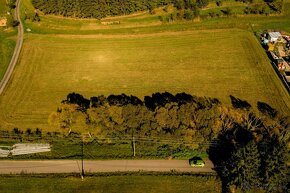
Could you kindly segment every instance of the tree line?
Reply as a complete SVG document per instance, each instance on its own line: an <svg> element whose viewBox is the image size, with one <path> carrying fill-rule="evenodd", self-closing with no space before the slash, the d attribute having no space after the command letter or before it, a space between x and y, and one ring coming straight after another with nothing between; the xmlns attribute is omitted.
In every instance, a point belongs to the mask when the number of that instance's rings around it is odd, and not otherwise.
<svg viewBox="0 0 290 193"><path fill-rule="evenodd" d="M68 17L91 18L95 18L99 19L103 18L107 16L113 16L124 15L132 13L139 11L149 10L151 12L154 8L170 4L174 0L32 0L32 3L35 8L40 10L46 14L51 14L60 15Z"/></svg>
<svg viewBox="0 0 290 193"><path fill-rule="evenodd" d="M172 151L185 151L189 152L193 150L206 151L214 164L215 168L223 183L223 192L234 192L238 189L244 192L251 190L255 192L286 192L289 187L289 177L287 167L287 160L290 122L288 117L281 114L267 103L260 101L256 102L256 109L247 101L230 95L232 106L230 107L223 104L216 98L199 97L185 93L172 94L168 92L161 93L157 92L142 99L135 96L126 94L103 96L94 96L88 99L77 93L70 93L62 102L56 111L51 113L48 120L56 133L48 133L52 136L62 134L91 136L99 142L108 143L104 139L121 139L133 137L141 139L162 140L162 145L156 150L161 152ZM41 129L34 130L29 129L25 131L25 136L41 136ZM16 137L23 135L22 131L14 128L13 132Z"/></svg>
<svg viewBox="0 0 290 193"><path fill-rule="evenodd" d="M49 122L54 128L58 128L63 132L85 132L98 138L121 136L152 137L178 139L184 139L184 142L190 143L195 140L195 148L201 147L203 143L210 141L215 136L217 136L218 128L218 117L221 113L220 100L213 98L198 97L183 93L179 93L175 95L167 92L162 93L155 93L150 96L145 96L143 101L135 96L129 96L124 94L118 95L111 95L107 97L103 96L92 97L88 99L77 93L70 93L57 110L49 115Z"/></svg>
<svg viewBox="0 0 290 193"><path fill-rule="evenodd" d="M185 143L196 142L195 148L202 147L200 144L208 143L217 138L220 133L223 129L229 129L232 123L243 125L250 124L249 119L249 114L254 114L251 106L247 101L231 96L232 107L228 107L222 104L218 99L214 98L199 97L184 93L178 93L174 95L168 92L160 93L156 92L150 96L145 96L143 100L135 96L129 96L125 94L118 95L100 96L92 97L88 99L77 93L70 93L55 112L51 113L49 117L49 122L52 127L58 128L63 132L77 132L81 133L86 132L97 137L111 137L129 135L153 137L183 139ZM282 115L268 104L259 101L256 106L259 111L258 117L262 116L265 128L272 127L272 124L279 124L279 120Z"/></svg>

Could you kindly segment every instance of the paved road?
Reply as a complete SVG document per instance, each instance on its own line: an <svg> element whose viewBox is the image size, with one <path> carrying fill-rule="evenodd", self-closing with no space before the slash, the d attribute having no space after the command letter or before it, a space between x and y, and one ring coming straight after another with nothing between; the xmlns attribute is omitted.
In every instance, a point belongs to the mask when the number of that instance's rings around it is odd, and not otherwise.
<svg viewBox="0 0 290 193"><path fill-rule="evenodd" d="M5 88L11 76L18 59L21 49L23 42L23 34L24 32L22 23L20 19L20 4L21 0L17 0L16 4L15 15L16 21L17 19L20 23L18 27L18 35L16 44L14 52L9 65L3 78L0 83L0 95L1 95Z"/></svg>
<svg viewBox="0 0 290 193"><path fill-rule="evenodd" d="M180 172L215 172L212 170L213 166L210 161L206 161L205 167L199 168L194 168L188 165L188 160L107 160L105 161L84 161L84 168L85 172L106 172L129 171L148 171L167 172L173 170ZM15 174L23 172L26 173L81 173L81 161L71 160L50 160L48 161L0 161L0 174Z"/></svg>

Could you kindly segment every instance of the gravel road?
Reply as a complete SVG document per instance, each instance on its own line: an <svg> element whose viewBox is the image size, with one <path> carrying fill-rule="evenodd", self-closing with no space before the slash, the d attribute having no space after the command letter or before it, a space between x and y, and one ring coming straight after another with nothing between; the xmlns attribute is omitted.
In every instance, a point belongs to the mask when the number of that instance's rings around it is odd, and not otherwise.
<svg viewBox="0 0 290 193"><path fill-rule="evenodd" d="M213 172L213 164L207 160L204 167L191 167L188 162L188 160L114 160L96 161L92 161L84 160L84 172L106 172L129 171L148 171L167 172L173 170L180 172ZM47 160L45 161L0 161L0 174L6 174L29 173L81 173L81 161L73 160Z"/></svg>

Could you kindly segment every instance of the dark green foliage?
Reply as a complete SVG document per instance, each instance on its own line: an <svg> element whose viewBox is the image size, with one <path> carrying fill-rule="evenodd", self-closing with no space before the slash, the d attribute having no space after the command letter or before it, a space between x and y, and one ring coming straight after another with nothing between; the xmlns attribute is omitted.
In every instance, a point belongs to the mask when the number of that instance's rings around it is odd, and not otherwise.
<svg viewBox="0 0 290 193"><path fill-rule="evenodd" d="M237 0L235 1L246 3L253 3L253 0Z"/></svg>
<svg viewBox="0 0 290 193"><path fill-rule="evenodd" d="M172 0L121 0L123 1L117 0L32 0L32 4L33 4L35 8L40 10L46 14L50 14L61 15L68 17L93 18L101 19L107 16L113 16L129 14L134 12L147 10L151 13L153 13L154 8L170 4Z"/></svg>
<svg viewBox="0 0 290 193"><path fill-rule="evenodd" d="M279 140L279 137L276 135L270 135L272 136L267 135L264 140L259 143L259 149L261 149L261 164L260 168L263 187L271 192L285 192L287 188L286 189L287 181L287 152L287 144L283 141Z"/></svg>
<svg viewBox="0 0 290 193"><path fill-rule="evenodd" d="M271 11L268 5L269 4L257 4L251 7L247 7L244 9L244 13L249 14L263 14L267 15L271 13Z"/></svg>
<svg viewBox="0 0 290 193"><path fill-rule="evenodd" d="M222 179L225 192L229 187L233 189L240 189L243 191L258 189L266 190L268 192L285 192L287 188L286 186L287 182L287 143L289 132L287 129L289 125L289 120L286 118L281 118L275 122L275 125L269 125L256 117L253 113L250 113L248 117L240 124L234 122L233 126L223 130L213 142L209 149L208 148L209 157L213 162L216 168L217 173Z"/></svg>
<svg viewBox="0 0 290 193"><path fill-rule="evenodd" d="M184 11L184 19L189 20L195 19L194 18L194 14L190 9L189 11L188 9Z"/></svg>
<svg viewBox="0 0 290 193"><path fill-rule="evenodd" d="M207 0L197 0L196 3L199 8L205 8L209 3L209 1Z"/></svg>
<svg viewBox="0 0 290 193"><path fill-rule="evenodd" d="M269 7L274 11L280 13L282 12L283 2L282 0L274 0L269 3Z"/></svg>
<svg viewBox="0 0 290 193"><path fill-rule="evenodd" d="M221 10L223 13L224 14L228 16L232 15L232 9L228 7L225 9Z"/></svg>
<svg viewBox="0 0 290 193"><path fill-rule="evenodd" d="M14 17L10 15L7 17L7 26L12 27L17 27L19 25L19 21L14 19Z"/></svg>
<svg viewBox="0 0 290 193"><path fill-rule="evenodd" d="M37 137L41 138L42 136L42 130L38 128L37 127L35 133L36 137Z"/></svg>
<svg viewBox="0 0 290 193"><path fill-rule="evenodd" d="M192 20L200 15L200 9L197 4L196 1L192 0L174 0L173 3L174 7L178 10L166 16L159 17L160 21L165 22L169 22L177 20Z"/></svg>
<svg viewBox="0 0 290 193"><path fill-rule="evenodd" d="M33 22L39 22L40 20L40 18L37 12L33 12L35 13L25 13L24 19L27 20L29 20Z"/></svg>
<svg viewBox="0 0 290 193"><path fill-rule="evenodd" d="M69 95L68 93L67 100L63 101L63 103L77 104L82 110L85 110L89 108L90 104L90 100L86 99L81 95L76 93L70 93Z"/></svg>
<svg viewBox="0 0 290 193"><path fill-rule="evenodd" d="M33 133L31 129L29 127L26 131L26 135L29 136L33 135Z"/></svg>
<svg viewBox="0 0 290 193"><path fill-rule="evenodd" d="M7 6L11 9L15 9L16 7L16 0L7 0L9 1L5 1L7 2ZM2 4L2 6L3 6L3 5Z"/></svg>
<svg viewBox="0 0 290 193"><path fill-rule="evenodd" d="M197 2L196 2L193 0L175 0L173 4L176 9L179 10L192 10L194 13L197 8L198 10L198 6ZM207 0L203 0L205 1Z"/></svg>
<svg viewBox="0 0 290 193"><path fill-rule="evenodd" d="M96 136L122 136L133 135L137 137L149 136L175 139L179 140L185 138L184 143L191 143L191 140L196 140L196 144L188 145L197 148L202 147L202 143L206 143L216 136L219 129L216 123L220 118L220 111L219 109L220 103L218 99L193 96L185 93L178 93L175 95L167 92L162 93L155 93L150 96L145 96L143 101L134 96L128 96L124 94L118 95L91 97L90 103L86 104L88 100L79 94L73 93L69 94L62 107L55 113L56 118L49 121L57 125L62 125L69 122L62 127L62 129L66 128L74 131L74 126L85 128L91 128L92 133L97 130ZM79 122L80 117L83 117L87 120Z"/></svg>
<svg viewBox="0 0 290 193"><path fill-rule="evenodd" d="M238 148L233 152L225 163L222 167L223 176L229 183L229 185L233 185L237 187L240 187L243 191L250 190L251 188L259 185L259 170L260 162L258 149L256 144L252 141L246 145Z"/></svg>
<svg viewBox="0 0 290 193"><path fill-rule="evenodd" d="M137 106L138 105L142 105L143 103L138 97L134 96L128 96L124 94L120 94L122 95L112 95L108 96L107 100L110 106L111 105L122 106L130 104Z"/></svg>
<svg viewBox="0 0 290 193"><path fill-rule="evenodd" d="M216 3L217 6L222 6L223 5L223 1L221 0L217 0Z"/></svg>

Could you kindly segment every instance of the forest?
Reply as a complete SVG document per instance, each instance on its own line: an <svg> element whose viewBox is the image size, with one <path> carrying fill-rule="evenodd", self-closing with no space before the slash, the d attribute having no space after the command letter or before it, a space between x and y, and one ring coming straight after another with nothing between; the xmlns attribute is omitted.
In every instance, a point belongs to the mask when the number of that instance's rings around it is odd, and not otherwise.
<svg viewBox="0 0 290 193"><path fill-rule="evenodd" d="M52 14L65 16L69 17L90 18L95 18L100 19L109 16L125 15L139 11L149 10L150 11L157 7L168 5L173 0L32 0L32 4L33 4L35 8L40 10L46 14Z"/></svg>
<svg viewBox="0 0 290 193"><path fill-rule="evenodd" d="M45 14L61 15L66 17L89 18L101 19L110 16L114 16L127 15L135 12L148 10L152 14L154 13L154 9L158 7L163 7L172 4L178 10L166 16L161 16L160 21L171 21L184 19L187 20L191 20L200 15L200 10L204 8L209 4L210 0L32 0L33 6L41 11ZM265 2L256 4L253 0L236 0L244 3L248 5L244 9L244 14L263 14L267 15L273 13L282 13L282 0L265 0ZM226 9L222 9L221 14L228 16L233 14L230 7L226 7ZM213 12L209 12L209 17L215 17L217 13ZM222 6L223 1L216 1L217 6ZM34 20L39 21L38 14ZM168 6L163 9L167 12Z"/></svg>
<svg viewBox="0 0 290 193"><path fill-rule="evenodd" d="M155 93L150 96L145 96L143 100L135 96L129 96L125 94L117 95L91 97L90 99L86 99L82 95L75 93L70 93L55 112L51 113L48 119L50 126L63 132L87 133L98 138L109 137L120 137L125 136L170 138L171 139L182 140L187 143L195 142L193 148L202 149L204 143L208 143L217 138L221 131L228 130L234 127L248 128L252 128L260 132L268 131L277 133L284 132L288 122L289 118L283 116L268 104L258 101L257 106L259 113L255 113L252 106L246 101L230 95L233 107L228 107L215 98L198 97L185 93L178 93L174 95L165 91L164 93Z"/></svg>

